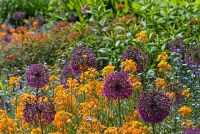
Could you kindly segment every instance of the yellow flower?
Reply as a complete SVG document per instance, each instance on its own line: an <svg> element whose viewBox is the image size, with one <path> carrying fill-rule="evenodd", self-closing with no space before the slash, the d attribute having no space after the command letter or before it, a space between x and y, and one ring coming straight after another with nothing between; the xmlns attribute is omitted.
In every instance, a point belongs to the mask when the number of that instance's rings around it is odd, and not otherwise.
<svg viewBox="0 0 200 134"><path fill-rule="evenodd" d="M191 97L192 96L189 89L184 89L182 93L181 94L182 96L187 97Z"/></svg>
<svg viewBox="0 0 200 134"><path fill-rule="evenodd" d="M104 132L104 134L118 134L117 129L118 128L112 127L108 127Z"/></svg>
<svg viewBox="0 0 200 134"><path fill-rule="evenodd" d="M137 69L136 64L133 60L126 59L125 61L121 62L121 67L123 68L124 72L136 72Z"/></svg>
<svg viewBox="0 0 200 134"><path fill-rule="evenodd" d="M78 81L78 80L72 78L68 78L67 83L68 89L72 90L77 88L79 84Z"/></svg>
<svg viewBox="0 0 200 134"><path fill-rule="evenodd" d="M190 115L192 113L192 109L191 108L186 106L182 106L181 108L179 108L178 112L179 110L179 115L181 116Z"/></svg>
<svg viewBox="0 0 200 134"><path fill-rule="evenodd" d="M36 129L32 129L31 134L41 134L42 133L41 128L34 128Z"/></svg>
<svg viewBox="0 0 200 134"><path fill-rule="evenodd" d="M142 83L138 81L137 81L133 83L133 89L136 90L142 91Z"/></svg>
<svg viewBox="0 0 200 134"><path fill-rule="evenodd" d="M13 76L9 78L9 88L12 89L14 88L14 85L19 86L20 86L21 82L20 84L20 78L17 76Z"/></svg>
<svg viewBox="0 0 200 134"><path fill-rule="evenodd" d="M142 42L145 43L147 42L148 37L146 33L146 31L142 31L136 34L136 38L137 40Z"/></svg>
<svg viewBox="0 0 200 134"><path fill-rule="evenodd" d="M157 56L157 61L161 61L164 60L164 61L168 60L169 57L167 53L165 52L163 52Z"/></svg>
<svg viewBox="0 0 200 134"><path fill-rule="evenodd" d="M87 80L87 82L92 80L96 78L96 76L100 73L97 72L95 68L89 68L88 70L82 73L81 72L80 78L80 82L86 82Z"/></svg>
<svg viewBox="0 0 200 134"><path fill-rule="evenodd" d="M36 29L37 28L39 24L38 21L34 21L33 24L32 24L34 29Z"/></svg>
<svg viewBox="0 0 200 134"><path fill-rule="evenodd" d="M138 75L136 75L130 74L129 76L129 80L130 79L132 83L139 81L139 79L140 79Z"/></svg>
<svg viewBox="0 0 200 134"><path fill-rule="evenodd" d="M167 87L167 82L166 84L165 79L161 78L157 78L155 81L155 85L157 89L166 89Z"/></svg>
<svg viewBox="0 0 200 134"><path fill-rule="evenodd" d="M15 132L16 128L16 125L12 119L8 117L5 111L4 110L0 110L1 115L0 116L0 133L11 133Z"/></svg>
<svg viewBox="0 0 200 134"><path fill-rule="evenodd" d="M51 75L49 79L51 82L57 81L58 79L58 77L54 75Z"/></svg>
<svg viewBox="0 0 200 134"><path fill-rule="evenodd" d="M114 72L115 66L114 66L111 64L108 65L102 69L102 76L106 76L113 73Z"/></svg>

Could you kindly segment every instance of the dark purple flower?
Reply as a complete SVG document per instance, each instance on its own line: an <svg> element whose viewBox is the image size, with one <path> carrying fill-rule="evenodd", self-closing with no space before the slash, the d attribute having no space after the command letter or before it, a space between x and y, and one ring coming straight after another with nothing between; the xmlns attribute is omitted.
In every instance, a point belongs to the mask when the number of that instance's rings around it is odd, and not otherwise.
<svg viewBox="0 0 200 134"><path fill-rule="evenodd" d="M189 49L188 49L184 56L185 60L185 62L191 69L194 74L198 77L200 77L200 45L198 45L193 47Z"/></svg>
<svg viewBox="0 0 200 134"><path fill-rule="evenodd" d="M33 124L35 125L41 122L44 125L50 124L54 119L54 117L56 113L53 102L49 99L47 100L44 98L40 97L39 99L34 101L34 102L31 103L31 102L26 101L24 105L23 114L24 118L27 123Z"/></svg>
<svg viewBox="0 0 200 134"><path fill-rule="evenodd" d="M83 14L87 14L90 9L91 8L87 5L85 5L85 6L81 8L81 13Z"/></svg>
<svg viewBox="0 0 200 134"><path fill-rule="evenodd" d="M44 65L40 64L31 64L33 65L29 66L26 72L26 80L30 86L34 87L35 88L40 88L44 86L48 83L49 79L49 75L48 70Z"/></svg>
<svg viewBox="0 0 200 134"><path fill-rule="evenodd" d="M146 69L145 68L147 61L147 54L139 49L134 47L130 46L127 50L123 52L121 60L121 62L125 61L127 59L132 60L136 63L138 72L142 72Z"/></svg>
<svg viewBox="0 0 200 134"><path fill-rule="evenodd" d="M171 104L169 99L165 94L161 92L151 91L152 92L147 92L142 94L139 96L138 105L137 104L138 111L140 116L145 122L156 123L163 121L170 113L170 108Z"/></svg>
<svg viewBox="0 0 200 134"><path fill-rule="evenodd" d="M20 20L26 17L24 16L26 15L25 12L21 11L16 11L18 12L14 12L12 16L13 19L16 20Z"/></svg>
<svg viewBox="0 0 200 134"><path fill-rule="evenodd" d="M69 12L68 19L70 21L76 21L78 18L77 14L75 13L77 12Z"/></svg>
<svg viewBox="0 0 200 134"><path fill-rule="evenodd" d="M184 133L185 134L200 134L200 129L198 128L189 128L191 129L187 129Z"/></svg>
<svg viewBox="0 0 200 134"><path fill-rule="evenodd" d="M75 76L75 73L71 66L69 64L65 64L67 65L64 65L61 76L60 77L60 84L65 85L68 79L69 78L73 78L74 80Z"/></svg>
<svg viewBox="0 0 200 134"><path fill-rule="evenodd" d="M76 47L73 52L71 56L70 62L73 69L76 73L84 72L85 71L89 68L95 68L97 67L97 63L95 54L93 50L94 49L92 49L87 46L81 45L77 47Z"/></svg>
<svg viewBox="0 0 200 134"><path fill-rule="evenodd" d="M127 98L132 95L133 91L133 88L130 81L128 77L125 73L121 72L117 72L113 73L109 75L105 78L105 83L103 87L103 95L109 99L111 100L115 100L119 98L122 99Z"/></svg>
<svg viewBox="0 0 200 134"><path fill-rule="evenodd" d="M178 38L174 41L171 41L168 45L170 51L180 53L184 53L186 51L185 48L186 46L184 42L183 43L183 39Z"/></svg>

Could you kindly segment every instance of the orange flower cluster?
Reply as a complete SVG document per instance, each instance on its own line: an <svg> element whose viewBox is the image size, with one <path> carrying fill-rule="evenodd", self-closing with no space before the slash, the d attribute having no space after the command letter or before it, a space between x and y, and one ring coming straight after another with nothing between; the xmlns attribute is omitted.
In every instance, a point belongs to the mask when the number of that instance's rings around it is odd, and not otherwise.
<svg viewBox="0 0 200 134"><path fill-rule="evenodd" d="M121 63L121 67L122 67L124 72L136 72L137 69L136 64L133 60L130 60L128 59L122 62Z"/></svg>
<svg viewBox="0 0 200 134"><path fill-rule="evenodd" d="M157 78L155 81L155 85L157 90L162 89L160 90L165 90L168 86L165 80L166 79L161 78Z"/></svg>
<svg viewBox="0 0 200 134"><path fill-rule="evenodd" d="M141 42L144 43L146 43L148 39L148 37L146 33L146 31L142 31L136 34L136 39Z"/></svg>
<svg viewBox="0 0 200 134"><path fill-rule="evenodd" d="M191 108L186 106L182 106L181 108L179 108L178 112L179 110L179 115L182 116L190 115L192 113L192 109Z"/></svg>

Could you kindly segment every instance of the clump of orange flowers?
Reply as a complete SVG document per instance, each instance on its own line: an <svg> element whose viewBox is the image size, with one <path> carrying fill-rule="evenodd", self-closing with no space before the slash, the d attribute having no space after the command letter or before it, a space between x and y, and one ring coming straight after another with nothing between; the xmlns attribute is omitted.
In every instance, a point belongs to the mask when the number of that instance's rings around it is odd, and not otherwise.
<svg viewBox="0 0 200 134"><path fill-rule="evenodd" d="M54 119L53 124L55 124L58 130L61 129L65 129L66 126L72 123L71 116L73 115L69 113L62 110L62 111L57 112Z"/></svg>
<svg viewBox="0 0 200 134"><path fill-rule="evenodd" d="M179 110L179 115L182 116L190 115L192 113L192 109L191 108L186 106L182 106L181 108L179 108L178 112Z"/></svg>
<svg viewBox="0 0 200 134"><path fill-rule="evenodd" d="M165 72L170 70L171 68L171 66L167 61L169 58L168 54L165 52L163 52L157 56L157 61L159 62L157 66L158 68L158 72L162 73L166 73Z"/></svg>
<svg viewBox="0 0 200 134"><path fill-rule="evenodd" d="M157 90L161 89L162 90L166 89L168 86L165 80L166 79L161 78L157 78L155 81L155 85Z"/></svg>
<svg viewBox="0 0 200 134"><path fill-rule="evenodd" d="M124 72L136 72L137 68L136 63L132 60L126 59L125 61L121 62L121 67L122 67Z"/></svg>
<svg viewBox="0 0 200 134"><path fill-rule="evenodd" d="M128 124L123 124L123 125L119 130L120 134L133 134L131 133L138 134L147 134L152 133L152 129L151 127L143 126L143 123L142 123L138 121L134 120L127 123Z"/></svg>
<svg viewBox="0 0 200 134"><path fill-rule="evenodd" d="M0 133L9 133L7 134L12 133L14 133L16 130L16 125L12 119L8 117L8 116L5 111L0 109Z"/></svg>
<svg viewBox="0 0 200 134"><path fill-rule="evenodd" d="M17 76L11 76L9 79L9 88L12 89L15 87L13 86L20 86L21 82L20 83L20 78Z"/></svg>
<svg viewBox="0 0 200 134"><path fill-rule="evenodd" d="M148 37L146 33L146 31L142 31L136 34L136 39L141 42L144 43L146 43L148 39Z"/></svg>
<svg viewBox="0 0 200 134"><path fill-rule="evenodd" d="M187 88L188 89L184 89L181 94L182 96L187 97L191 97L192 96L189 89Z"/></svg>
<svg viewBox="0 0 200 134"><path fill-rule="evenodd" d="M111 64L108 65L102 69L102 76L106 76L113 73L114 72L115 66L114 66Z"/></svg>

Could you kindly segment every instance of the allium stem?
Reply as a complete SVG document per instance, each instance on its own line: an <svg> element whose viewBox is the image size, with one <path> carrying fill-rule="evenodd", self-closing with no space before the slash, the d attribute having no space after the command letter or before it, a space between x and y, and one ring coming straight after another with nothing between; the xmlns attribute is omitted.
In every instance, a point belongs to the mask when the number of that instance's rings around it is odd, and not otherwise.
<svg viewBox="0 0 200 134"><path fill-rule="evenodd" d="M71 90L71 113L73 113L73 109L72 102L72 88Z"/></svg>
<svg viewBox="0 0 200 134"><path fill-rule="evenodd" d="M177 125L177 118L176 120L177 114L177 109L175 105L174 111L175 109L175 113L174 124L174 133L176 133Z"/></svg>
<svg viewBox="0 0 200 134"><path fill-rule="evenodd" d="M120 98L118 96L118 106L119 114L118 112L119 116L118 114L119 118L119 129L121 126L121 109Z"/></svg>
<svg viewBox="0 0 200 134"><path fill-rule="evenodd" d="M156 134L155 129L155 123L152 123L153 134Z"/></svg>

